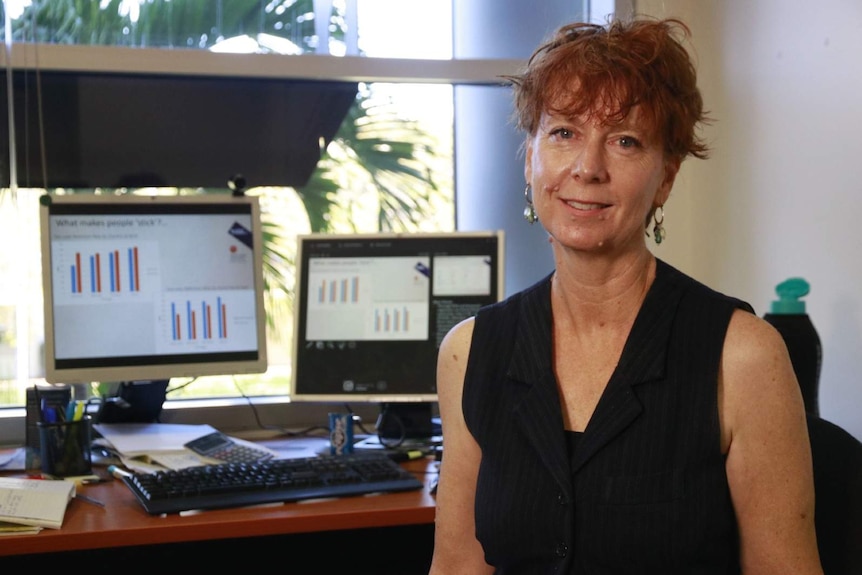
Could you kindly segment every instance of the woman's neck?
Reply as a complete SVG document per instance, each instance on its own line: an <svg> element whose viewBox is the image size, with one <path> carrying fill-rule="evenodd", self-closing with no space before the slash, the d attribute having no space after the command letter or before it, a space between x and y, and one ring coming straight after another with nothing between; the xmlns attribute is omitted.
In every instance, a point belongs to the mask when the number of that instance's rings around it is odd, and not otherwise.
<svg viewBox="0 0 862 575"><path fill-rule="evenodd" d="M631 324L655 276L655 258L647 249L643 253L631 258L609 262L579 257L567 257L557 258L557 268L552 278L552 299L555 315L562 313L579 325L597 324L603 326L610 324Z"/></svg>

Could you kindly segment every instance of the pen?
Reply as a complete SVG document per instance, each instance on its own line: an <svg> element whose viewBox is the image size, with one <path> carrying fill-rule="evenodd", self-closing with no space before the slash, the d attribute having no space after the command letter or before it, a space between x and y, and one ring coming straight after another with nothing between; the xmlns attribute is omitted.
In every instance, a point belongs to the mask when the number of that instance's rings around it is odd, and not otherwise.
<svg viewBox="0 0 862 575"><path fill-rule="evenodd" d="M121 479L125 477L130 479L133 475L133 474L120 468L117 466L112 464L107 467L107 471L116 478Z"/></svg>
<svg viewBox="0 0 862 575"><path fill-rule="evenodd" d="M73 421L80 421L82 418L84 413L85 403L82 401L74 401L74 406Z"/></svg>
<svg viewBox="0 0 862 575"><path fill-rule="evenodd" d="M75 499L79 499L99 507L105 508L106 507L103 502L87 496L76 493L74 496Z"/></svg>
<svg viewBox="0 0 862 575"><path fill-rule="evenodd" d="M66 421L72 421L74 417L75 411L76 406L74 401L71 401L66 405L65 416Z"/></svg>
<svg viewBox="0 0 862 575"><path fill-rule="evenodd" d="M99 477L88 477L81 481L82 485L88 485L93 484L104 483L110 481L110 480Z"/></svg>
<svg viewBox="0 0 862 575"><path fill-rule="evenodd" d="M400 462L413 460L418 459L425 456L424 452L420 450L411 450L409 451L396 451L389 454L389 458L396 462Z"/></svg>
<svg viewBox="0 0 862 575"><path fill-rule="evenodd" d="M50 406L46 400L42 398L41 403L42 422L46 423L57 423L57 413L56 408Z"/></svg>
<svg viewBox="0 0 862 575"><path fill-rule="evenodd" d="M46 423L57 423L58 419L57 418L57 413L56 408L52 407L45 407L43 411L44 411L43 416L43 421Z"/></svg>

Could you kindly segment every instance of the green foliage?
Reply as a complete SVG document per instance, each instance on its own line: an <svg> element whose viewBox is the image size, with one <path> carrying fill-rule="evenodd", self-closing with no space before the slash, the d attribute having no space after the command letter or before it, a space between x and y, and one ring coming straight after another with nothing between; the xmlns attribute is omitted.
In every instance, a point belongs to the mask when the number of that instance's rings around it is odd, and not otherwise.
<svg viewBox="0 0 862 575"><path fill-rule="evenodd" d="M35 0L13 27L13 40L21 41L69 44L186 48L205 49L226 38L243 35L270 34L288 39L307 50L313 49L314 35L313 0L253 0L150 0L138 3L121 0ZM333 38L343 37L343 30L331 25ZM332 22L340 21L337 13L332 15Z"/></svg>
<svg viewBox="0 0 862 575"><path fill-rule="evenodd" d="M312 230L317 232L346 231L339 226L335 215L340 212L344 213L341 223L350 226L351 231L416 231L422 222L427 220L433 211L432 198L443 194L435 181L431 161L437 157L436 143L415 121L401 117L394 110L390 102L361 96L350 110L307 185L297 189L309 215ZM373 202L377 206L376 221L371 230L350 216L350 201L341 192L348 189L367 207L367 202Z"/></svg>

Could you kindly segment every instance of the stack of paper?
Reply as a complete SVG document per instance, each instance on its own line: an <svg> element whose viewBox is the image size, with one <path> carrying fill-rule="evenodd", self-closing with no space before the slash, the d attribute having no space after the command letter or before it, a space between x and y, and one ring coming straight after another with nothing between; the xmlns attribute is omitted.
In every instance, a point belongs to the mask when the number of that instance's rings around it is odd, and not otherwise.
<svg viewBox="0 0 862 575"><path fill-rule="evenodd" d="M0 521L18 525L59 529L62 525L68 502L75 496L75 484L70 481L56 481L0 477Z"/></svg>
<svg viewBox="0 0 862 575"><path fill-rule="evenodd" d="M185 467L201 465L207 463L194 453L184 447L185 443L214 431L210 425L193 425L150 423L141 424L133 423L97 424L93 427L117 454L124 466L136 472L147 473L167 469L180 469Z"/></svg>
<svg viewBox="0 0 862 575"><path fill-rule="evenodd" d="M167 469L178 469L215 463L219 461L204 457L185 447L188 442L202 437L216 431L212 426L156 423L138 424L121 423L123 424L97 424L93 426L101 435L103 440L115 451L125 467L136 472L147 473ZM233 438L236 442L249 443L238 438Z"/></svg>

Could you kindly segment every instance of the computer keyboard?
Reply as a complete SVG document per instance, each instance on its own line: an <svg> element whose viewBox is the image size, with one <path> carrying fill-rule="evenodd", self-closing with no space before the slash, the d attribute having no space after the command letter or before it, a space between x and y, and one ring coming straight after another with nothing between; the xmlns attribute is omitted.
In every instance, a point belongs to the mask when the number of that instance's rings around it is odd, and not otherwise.
<svg viewBox="0 0 862 575"><path fill-rule="evenodd" d="M278 502L289 502L309 499L352 496L381 492L394 492L421 489L424 483L404 469L384 452L355 452L350 454L312 456L289 459L272 459L255 463L229 463L147 473L134 473L121 478L149 514L157 514L233 507Z"/></svg>

